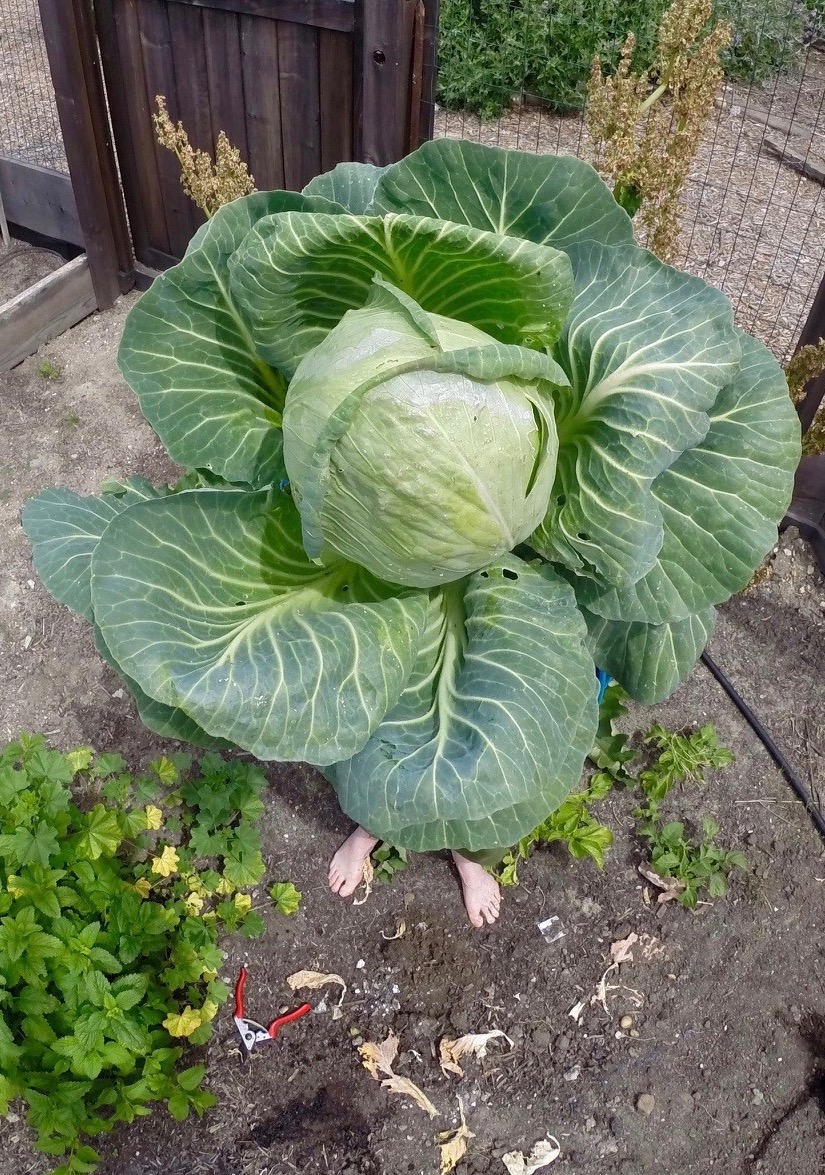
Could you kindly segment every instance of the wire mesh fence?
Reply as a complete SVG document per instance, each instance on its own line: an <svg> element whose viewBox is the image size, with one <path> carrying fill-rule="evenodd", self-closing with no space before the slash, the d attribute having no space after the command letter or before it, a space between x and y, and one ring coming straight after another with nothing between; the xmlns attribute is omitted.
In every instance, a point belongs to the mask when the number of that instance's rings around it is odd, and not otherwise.
<svg viewBox="0 0 825 1175"><path fill-rule="evenodd" d="M825 187L779 157L764 141L769 138L779 149L791 143L798 166L814 159L825 169L825 41L821 37L822 15L799 0L726 0L720 7L733 24L733 40L726 62L727 76L708 124L683 195L684 208L679 264L723 290L731 298L739 325L760 337L782 361L790 357L825 269ZM618 0L583 6L571 0L441 0L441 51L435 135L542 153L569 153L591 160L592 152L582 108L587 79L587 48L595 48L614 63L626 33L633 30L644 48L667 3L643 0L631 7ZM569 64L569 43L556 43L563 15L572 11L583 29L590 19L603 24L580 39L578 88L551 68L554 54ZM496 63L504 51L510 55L509 74ZM549 62L539 74L537 44Z"/></svg>
<svg viewBox="0 0 825 1175"><path fill-rule="evenodd" d="M0 146L0 156L65 172L67 167L52 83L45 51L42 28L37 0L0 0Z"/></svg>

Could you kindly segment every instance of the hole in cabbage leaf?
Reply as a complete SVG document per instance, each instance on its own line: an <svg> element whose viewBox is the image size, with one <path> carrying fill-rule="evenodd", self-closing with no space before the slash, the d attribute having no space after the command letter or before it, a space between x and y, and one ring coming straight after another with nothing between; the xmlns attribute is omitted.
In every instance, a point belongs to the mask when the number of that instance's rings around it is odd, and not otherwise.
<svg viewBox="0 0 825 1175"><path fill-rule="evenodd" d="M590 542L590 535L585 532L578 532L577 539L584 542Z"/></svg>
<svg viewBox="0 0 825 1175"><path fill-rule="evenodd" d="M236 607L240 607L244 606L245 602L246 601L240 600L236 600L234 606Z"/></svg>
<svg viewBox="0 0 825 1175"><path fill-rule="evenodd" d="M557 497L556 502L557 506L561 508L565 505L567 500L565 495L562 494Z"/></svg>
<svg viewBox="0 0 825 1175"><path fill-rule="evenodd" d="M482 578L489 578L489 574L487 571L483 571L479 573Z"/></svg>
<svg viewBox="0 0 825 1175"><path fill-rule="evenodd" d="M503 568L502 573L503 577L513 581L517 581L519 577L517 573L508 568Z"/></svg>

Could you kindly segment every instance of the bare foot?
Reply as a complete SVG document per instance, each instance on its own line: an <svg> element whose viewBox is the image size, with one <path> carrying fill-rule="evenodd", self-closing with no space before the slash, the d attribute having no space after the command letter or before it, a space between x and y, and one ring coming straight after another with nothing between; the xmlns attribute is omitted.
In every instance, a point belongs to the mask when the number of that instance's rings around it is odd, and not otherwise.
<svg viewBox="0 0 825 1175"><path fill-rule="evenodd" d="M500 910L501 898L499 886L494 877L479 864L469 860L453 850L452 857L458 870L462 885L464 902L470 922L477 928L483 927L485 920L490 925L497 920Z"/></svg>
<svg viewBox="0 0 825 1175"><path fill-rule="evenodd" d="M346 840L334 855L330 863L328 877L329 886L332 892L343 898L351 896L363 879L363 868L365 860L378 842L378 838L374 837L363 828L359 826Z"/></svg>

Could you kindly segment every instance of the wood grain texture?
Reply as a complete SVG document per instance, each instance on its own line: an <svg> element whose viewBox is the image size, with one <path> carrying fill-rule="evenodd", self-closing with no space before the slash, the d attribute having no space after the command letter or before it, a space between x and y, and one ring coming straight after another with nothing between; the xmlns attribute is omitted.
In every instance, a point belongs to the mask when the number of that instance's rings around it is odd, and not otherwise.
<svg viewBox="0 0 825 1175"><path fill-rule="evenodd" d="M411 79L413 59L413 39L418 0L360 0L357 10L356 38L357 42L356 69L360 82L356 105L356 159L380 166L397 161L407 152L411 120L410 109Z"/></svg>
<svg viewBox="0 0 825 1175"><path fill-rule="evenodd" d="M170 4L178 4L233 12L239 14L266 18L346 32L351 32L354 26L356 0L170 0Z"/></svg>
<svg viewBox="0 0 825 1175"><path fill-rule="evenodd" d="M84 243L71 181L68 175L35 165L0 157L0 190L8 221L29 230L82 247Z"/></svg>
<svg viewBox="0 0 825 1175"><path fill-rule="evenodd" d="M213 133L216 140L220 130L224 131L232 145L238 149L243 159L248 162L248 150L239 19L234 13L205 9L203 13L203 34L208 80L208 102L211 112ZM261 77L258 85L271 84L271 80Z"/></svg>
<svg viewBox="0 0 825 1175"><path fill-rule="evenodd" d="M62 333L96 310L98 301L91 275L88 256L82 255L62 266L0 307L0 371L7 371L37 350L40 345Z"/></svg>
<svg viewBox="0 0 825 1175"><path fill-rule="evenodd" d="M140 52L142 56L147 98L150 110L154 112L156 95L164 95L170 110L176 110L179 104L166 0L138 0L138 17L140 32ZM150 245L165 250L176 256L182 256L191 237L193 218L189 199L180 186L180 167L174 154L157 143L152 133L152 153L154 157L167 233L165 243L160 239L150 239Z"/></svg>
<svg viewBox="0 0 825 1175"><path fill-rule="evenodd" d="M321 162L320 102L318 44L318 30L309 26L279 21L278 34L279 89L282 115L282 141L284 165L284 184L287 189L300 190L316 175L323 170Z"/></svg>
<svg viewBox="0 0 825 1175"><path fill-rule="evenodd" d="M321 156L321 169L326 172L341 162L351 160L354 152L353 97L354 82L353 69L353 49L352 38L345 34L322 29L319 33L319 61Z"/></svg>
<svg viewBox="0 0 825 1175"><path fill-rule="evenodd" d="M249 170L260 190L280 189L284 187L284 166L282 142L281 99L278 85L274 83L278 75L278 22L241 15L239 19L243 85L245 104Z"/></svg>
<svg viewBox="0 0 825 1175"><path fill-rule="evenodd" d="M131 248L108 125L102 79L99 72L96 41L90 12L83 0L40 0L42 25L63 139L90 270L101 309L110 306L129 283L126 276L132 265Z"/></svg>

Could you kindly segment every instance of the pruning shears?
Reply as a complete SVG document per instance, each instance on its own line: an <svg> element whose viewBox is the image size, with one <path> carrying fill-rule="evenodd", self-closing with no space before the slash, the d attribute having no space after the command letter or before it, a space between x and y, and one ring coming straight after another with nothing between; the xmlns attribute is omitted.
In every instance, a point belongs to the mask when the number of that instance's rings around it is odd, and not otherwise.
<svg viewBox="0 0 825 1175"><path fill-rule="evenodd" d="M273 1041L275 1040L281 1027L297 1020L308 1014L312 1009L312 1005L306 1002L294 1010L273 1019L269 1025L265 1026L245 1017L244 1000L244 992L247 976L247 969L245 965L241 968L235 988L234 999L234 1022L241 1039L241 1049L243 1061L247 1061L256 1045Z"/></svg>

